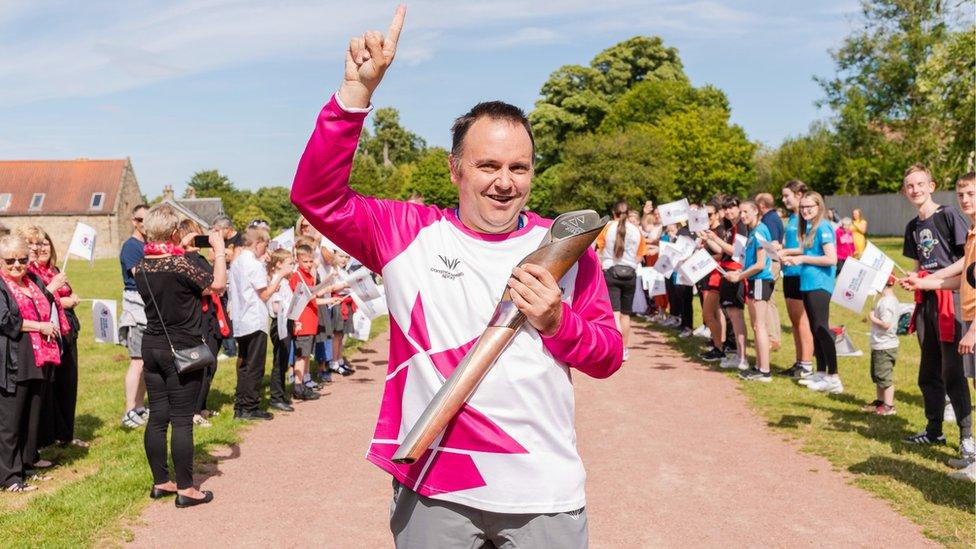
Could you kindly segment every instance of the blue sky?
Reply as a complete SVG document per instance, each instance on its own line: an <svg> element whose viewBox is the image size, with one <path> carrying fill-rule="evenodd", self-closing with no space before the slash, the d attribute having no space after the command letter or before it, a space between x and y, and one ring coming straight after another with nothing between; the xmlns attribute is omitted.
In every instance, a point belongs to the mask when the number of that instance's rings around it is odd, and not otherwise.
<svg viewBox="0 0 976 549"><path fill-rule="evenodd" d="M233 0L96 2L0 0L0 159L132 158L143 193L152 198L168 183L180 193L195 170L218 168L242 188L289 184L315 116L341 79L343 54L350 36L371 29L386 30L396 2L308 1L246 2ZM433 145L448 145L451 120L480 100L501 99L531 109L547 76L563 64L586 64L598 51L636 34L660 35L667 45L677 48L694 85L714 84L729 94L733 121L743 126L751 139L774 145L827 115L813 104L822 95L812 76L834 73L829 53L858 22L857 0L789 1L757 0L647 1L500 1L495 2L411 1L397 59L373 103L400 109L403 124Z"/></svg>

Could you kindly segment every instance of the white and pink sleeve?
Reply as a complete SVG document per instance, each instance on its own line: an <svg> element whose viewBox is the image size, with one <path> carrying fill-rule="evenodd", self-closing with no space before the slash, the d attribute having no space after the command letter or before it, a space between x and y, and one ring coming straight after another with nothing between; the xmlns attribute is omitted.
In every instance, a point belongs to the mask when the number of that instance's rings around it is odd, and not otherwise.
<svg viewBox="0 0 976 549"><path fill-rule="evenodd" d="M312 225L338 246L360 261L373 272L381 272L384 265L409 245L420 230L441 217L441 211L436 207L363 196L349 187L349 178L359 138L367 111L347 112L334 95L320 112L314 129L299 163L291 192L291 200Z"/></svg>

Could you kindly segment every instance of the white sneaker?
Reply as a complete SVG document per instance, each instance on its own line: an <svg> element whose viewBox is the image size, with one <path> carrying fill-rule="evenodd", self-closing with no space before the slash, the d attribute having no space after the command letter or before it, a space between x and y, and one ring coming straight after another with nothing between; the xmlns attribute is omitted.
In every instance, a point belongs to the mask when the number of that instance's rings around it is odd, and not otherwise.
<svg viewBox="0 0 976 549"><path fill-rule="evenodd" d="M818 382L823 380L826 374L822 372L815 372L808 376L798 380L799 385L806 385L808 386L813 383Z"/></svg>
<svg viewBox="0 0 976 549"><path fill-rule="evenodd" d="M738 355L734 354L726 354L725 358L719 363L719 367L723 369L727 369L736 368L739 364L740 361Z"/></svg>
<svg viewBox="0 0 976 549"><path fill-rule="evenodd" d="M972 482L976 482L976 462L972 462L963 468L957 471L950 473L949 477L956 480Z"/></svg>
<svg viewBox="0 0 976 549"><path fill-rule="evenodd" d="M808 385L808 389L819 392L824 392L832 394L839 394L843 392L843 386L839 376L826 376L819 381Z"/></svg>
<svg viewBox="0 0 976 549"><path fill-rule="evenodd" d="M623 349L622 360L625 361L628 359L629 355L629 350L626 348Z"/></svg>
<svg viewBox="0 0 976 549"><path fill-rule="evenodd" d="M693 331L688 328L684 328L677 336L683 339L691 337L693 335Z"/></svg>
<svg viewBox="0 0 976 549"><path fill-rule="evenodd" d="M944 412L944 416L943 418L945 422L956 423L956 416L953 408L950 403L947 402L945 406Z"/></svg>
<svg viewBox="0 0 976 549"><path fill-rule="evenodd" d="M745 357L740 360L736 360L736 367L741 371L746 371L751 369L751 365Z"/></svg>
<svg viewBox="0 0 976 549"><path fill-rule="evenodd" d="M960 451L961 459L972 462L972 461L976 461L976 441L973 437L969 437L960 440Z"/></svg>
<svg viewBox="0 0 976 549"><path fill-rule="evenodd" d="M699 337L707 339L711 339L711 333L709 328L705 325L701 325L692 332L693 335Z"/></svg>

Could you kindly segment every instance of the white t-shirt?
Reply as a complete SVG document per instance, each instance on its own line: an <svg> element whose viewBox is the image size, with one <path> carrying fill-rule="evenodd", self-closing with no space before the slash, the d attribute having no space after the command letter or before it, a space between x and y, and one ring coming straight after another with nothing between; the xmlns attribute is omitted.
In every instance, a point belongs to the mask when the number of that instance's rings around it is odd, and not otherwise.
<svg viewBox="0 0 976 549"><path fill-rule="evenodd" d="M620 258L614 258L614 251L618 228L618 221L610 222L603 234L604 244L600 251L600 258L603 270L608 269L614 265L625 265L636 269L643 258L638 256L638 252L642 251L643 236L639 228L623 220L622 222L626 223L624 249Z"/></svg>
<svg viewBox="0 0 976 549"><path fill-rule="evenodd" d="M243 249L232 263L229 272L228 302L234 337L240 337L260 331L268 332L268 309L264 301L259 297L258 293L268 286L268 278L264 264L256 258L251 250Z"/></svg>
<svg viewBox="0 0 976 549"><path fill-rule="evenodd" d="M899 302L895 296L884 296L878 300L873 310L874 316L883 322L889 324L889 328L885 330L872 323L870 337L870 348L873 350L883 350L897 348L899 345L899 340L897 334L898 314Z"/></svg>

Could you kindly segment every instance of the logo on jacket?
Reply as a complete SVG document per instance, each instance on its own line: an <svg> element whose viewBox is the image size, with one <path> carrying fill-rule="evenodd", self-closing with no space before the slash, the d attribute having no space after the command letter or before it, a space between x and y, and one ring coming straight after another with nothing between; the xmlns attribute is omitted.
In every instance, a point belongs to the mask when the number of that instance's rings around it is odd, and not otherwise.
<svg viewBox="0 0 976 549"><path fill-rule="evenodd" d="M458 270L461 262L458 258L452 258L442 255L438 255L437 257L447 270L434 267L429 268L431 271L441 275L445 279L452 280L464 275L464 272Z"/></svg>

